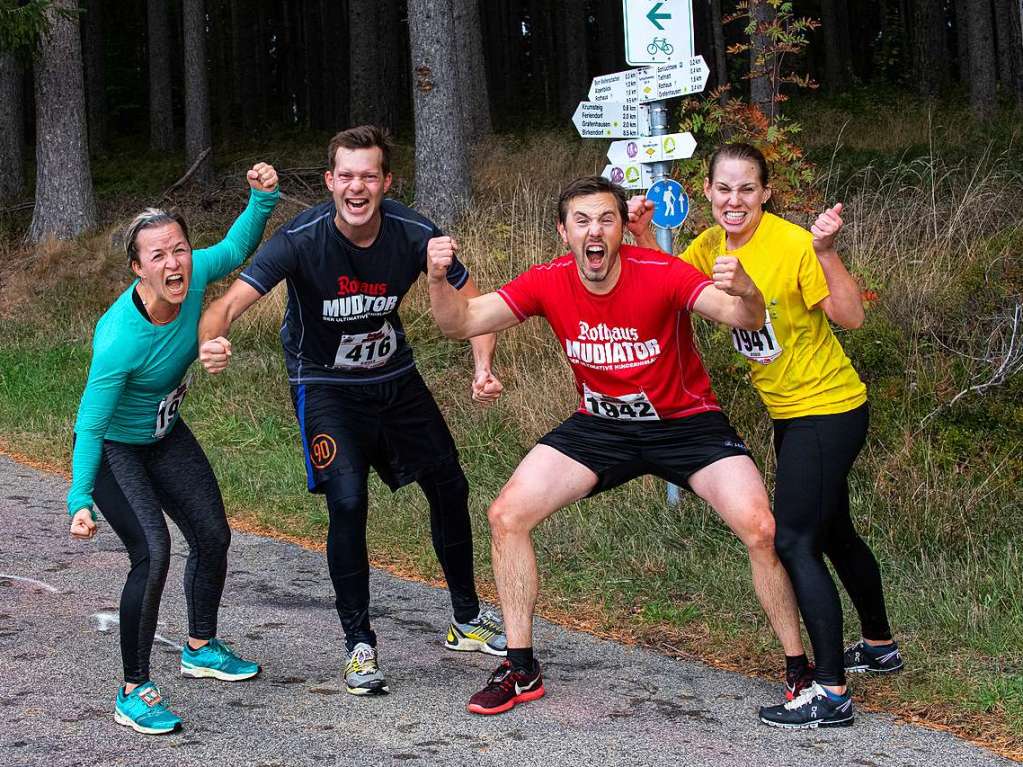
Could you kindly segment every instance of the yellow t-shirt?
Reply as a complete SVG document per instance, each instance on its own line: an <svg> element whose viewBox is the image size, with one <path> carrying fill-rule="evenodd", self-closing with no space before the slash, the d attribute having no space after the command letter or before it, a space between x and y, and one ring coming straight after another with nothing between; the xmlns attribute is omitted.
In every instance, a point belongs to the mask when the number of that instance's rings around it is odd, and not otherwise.
<svg viewBox="0 0 1023 767"><path fill-rule="evenodd" d="M773 419L780 419L847 412L866 402L866 389L831 329L824 311L812 308L830 294L826 279L812 246L812 235L804 229L770 213L765 213L750 242L726 254L736 257L764 295L767 309L766 325L759 331L732 330L734 348L749 360L752 380ZM679 257L709 276L717 256L726 255L724 230L716 225L697 237Z"/></svg>

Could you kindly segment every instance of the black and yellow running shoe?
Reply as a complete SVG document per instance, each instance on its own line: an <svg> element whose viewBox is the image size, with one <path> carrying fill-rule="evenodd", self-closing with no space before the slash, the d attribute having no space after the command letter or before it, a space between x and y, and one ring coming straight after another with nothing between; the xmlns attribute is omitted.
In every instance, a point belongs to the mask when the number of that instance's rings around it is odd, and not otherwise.
<svg viewBox="0 0 1023 767"><path fill-rule="evenodd" d="M445 648L456 651L476 651L491 655L503 657L507 655L507 641L502 622L494 612L481 610L475 618L466 623L459 623L453 620L450 625L445 643Z"/></svg>
<svg viewBox="0 0 1023 767"><path fill-rule="evenodd" d="M365 643L359 643L347 654L344 675L348 693L359 695L372 695L387 694L389 690L384 676L377 663L377 652L375 648Z"/></svg>

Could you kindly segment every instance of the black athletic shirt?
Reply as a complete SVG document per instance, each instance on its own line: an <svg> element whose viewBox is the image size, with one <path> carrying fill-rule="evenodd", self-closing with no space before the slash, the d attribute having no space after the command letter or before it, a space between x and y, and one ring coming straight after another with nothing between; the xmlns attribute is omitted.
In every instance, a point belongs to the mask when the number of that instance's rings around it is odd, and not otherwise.
<svg viewBox="0 0 1023 767"><path fill-rule="evenodd" d="M280 228L255 256L239 277L263 295L285 279L289 297L281 334L290 383L374 383L390 380L412 369L415 363L398 312L401 300L426 268L426 252L429 239L443 234L432 222L414 211L388 198L381 205L382 225L376 241L368 247L360 247L347 240L334 223L335 206L332 200L308 209ZM455 258L448 272L448 282L459 290L470 277L464 265Z"/></svg>

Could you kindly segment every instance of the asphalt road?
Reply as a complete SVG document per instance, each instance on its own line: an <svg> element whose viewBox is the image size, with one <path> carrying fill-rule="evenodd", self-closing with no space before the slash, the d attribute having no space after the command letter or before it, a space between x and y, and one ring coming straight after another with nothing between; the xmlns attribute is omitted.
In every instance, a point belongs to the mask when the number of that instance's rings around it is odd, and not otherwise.
<svg viewBox="0 0 1023 767"><path fill-rule="evenodd" d="M545 670L547 696L500 716L480 717L466 713L463 706L496 664L490 656L451 653L441 647L450 609L444 591L373 572L374 622L392 694L375 699L346 695L339 674L342 643L323 555L284 543L235 532L226 593L220 615L220 634L244 655L265 664L261 677L236 684L179 677L177 647L187 630L180 578L186 548L178 535L153 656L153 676L186 724L181 734L142 736L113 723L112 708L120 673L116 612L128 558L106 524L92 543L71 541L63 508L65 480L0 459L0 766L148 765L496 764L505 765L810 765L1008 765L1012 763L944 733L896 723L892 717L860 713L853 728L793 732L766 728L755 719L756 705L778 701L779 686L538 623L537 644Z"/></svg>

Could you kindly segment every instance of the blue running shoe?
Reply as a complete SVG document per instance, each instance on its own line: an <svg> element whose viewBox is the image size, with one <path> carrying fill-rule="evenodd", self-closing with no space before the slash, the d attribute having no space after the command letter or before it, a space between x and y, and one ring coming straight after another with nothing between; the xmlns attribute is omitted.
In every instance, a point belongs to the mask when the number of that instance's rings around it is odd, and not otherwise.
<svg viewBox="0 0 1023 767"><path fill-rule="evenodd" d="M154 682L147 681L134 689L131 693L125 694L123 687L119 690L115 706L114 719L119 724L127 726L142 734L166 734L180 729L182 725L181 719L167 708L166 703Z"/></svg>
<svg viewBox="0 0 1023 767"><path fill-rule="evenodd" d="M252 678L260 672L260 665L240 658L223 642L215 638L197 650L192 650L186 642L181 655L180 673L184 676L198 678L210 677L225 681L238 681Z"/></svg>

